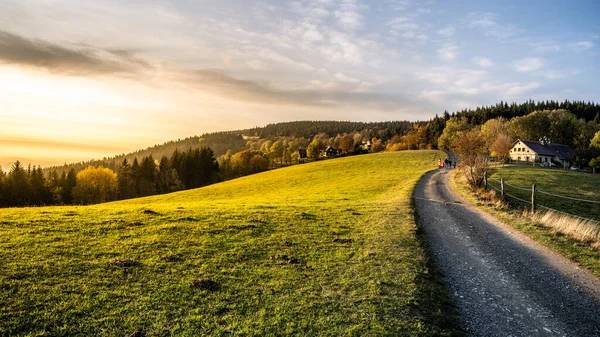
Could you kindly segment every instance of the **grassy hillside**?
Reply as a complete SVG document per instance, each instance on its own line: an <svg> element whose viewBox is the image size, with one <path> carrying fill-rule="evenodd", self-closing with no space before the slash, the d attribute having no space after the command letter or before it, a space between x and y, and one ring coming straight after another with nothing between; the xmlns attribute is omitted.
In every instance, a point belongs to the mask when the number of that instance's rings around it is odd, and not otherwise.
<svg viewBox="0 0 600 337"><path fill-rule="evenodd" d="M536 199L539 204L564 212L600 221L600 204L583 202L570 199L561 198L543 193L546 192L567 197L600 202L600 175L596 175L559 169L551 169L527 166L513 166L499 167L495 168L490 176L490 183L499 189L499 181L502 177L510 186L506 186L507 193L525 200L531 200L531 187L534 183L538 191ZM523 188L527 190L516 188L512 186Z"/></svg>
<svg viewBox="0 0 600 337"><path fill-rule="evenodd" d="M242 178L196 190L87 207L61 207L0 210L0 331L7 335L89 335L122 336L136 332L148 336L189 335L355 335L433 335L440 332L435 324L442 324L441 304L444 290L428 275L424 252L416 237L410 195L419 177L434 167L441 154L435 150L357 156L295 166Z"/></svg>

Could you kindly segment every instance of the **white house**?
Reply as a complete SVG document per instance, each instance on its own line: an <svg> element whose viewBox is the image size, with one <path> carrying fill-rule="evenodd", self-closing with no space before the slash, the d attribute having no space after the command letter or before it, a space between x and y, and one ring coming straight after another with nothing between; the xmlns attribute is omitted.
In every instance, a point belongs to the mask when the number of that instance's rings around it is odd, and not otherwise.
<svg viewBox="0 0 600 337"><path fill-rule="evenodd" d="M546 163L547 162L558 162L564 167L568 167L570 163L570 157L573 151L569 146L560 144L554 144L547 142L538 142L521 140L517 140L510 151L510 158L517 161L534 162Z"/></svg>

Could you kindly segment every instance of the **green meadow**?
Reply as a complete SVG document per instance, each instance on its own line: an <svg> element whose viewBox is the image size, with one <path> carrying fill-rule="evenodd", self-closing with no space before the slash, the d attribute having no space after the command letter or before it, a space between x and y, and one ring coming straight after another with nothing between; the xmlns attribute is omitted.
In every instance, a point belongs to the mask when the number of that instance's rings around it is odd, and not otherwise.
<svg viewBox="0 0 600 337"><path fill-rule="evenodd" d="M448 335L440 328L449 324L444 314L445 290L429 270L425 251L419 240L411 205L411 193L421 175L436 167L437 159L444 154L437 151L403 151L341 158L294 166L229 181L194 190L87 207L51 207L0 210L0 335L21 336L119 336L282 335L323 336Z"/></svg>
<svg viewBox="0 0 600 337"><path fill-rule="evenodd" d="M504 167L498 166L493 169L490 178L490 184L499 189L500 185L499 180L503 178L508 185L505 186L506 192L521 199L530 201L532 185L535 184L537 189L536 200L538 204L564 212L594 220L600 221L600 176L592 174L561 169L551 169L538 167L510 165ZM596 201L592 203L557 197L556 195L578 199ZM520 205L519 200L509 199L510 201ZM550 195L542 192L554 194Z"/></svg>

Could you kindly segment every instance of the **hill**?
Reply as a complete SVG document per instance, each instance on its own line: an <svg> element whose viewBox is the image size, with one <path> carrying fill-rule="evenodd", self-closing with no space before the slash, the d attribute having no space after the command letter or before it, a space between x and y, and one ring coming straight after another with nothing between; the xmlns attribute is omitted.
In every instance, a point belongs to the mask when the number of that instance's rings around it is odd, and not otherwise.
<svg viewBox="0 0 600 337"><path fill-rule="evenodd" d="M446 322L442 310L444 292L427 271L424 249L417 239L410 195L420 175L436 166L436 161L443 153L436 151L405 151L342 158L283 168L188 191L86 207L49 207L0 210L0 264L4 267L0 277L0 330L9 335L51 335L56 336L95 335L116 336L138 332L147 336L168 335L188 336L233 334L238 335L435 335Z"/></svg>
<svg viewBox="0 0 600 337"><path fill-rule="evenodd" d="M385 137L390 138L396 134L403 134L412 127L413 122L403 121L375 122L370 123L343 121L295 121L270 124L263 127L210 133L167 142L127 154L123 154L113 157L77 163L72 163L57 167L50 167L45 169L46 173L55 170L61 173L72 168L78 171L90 165L96 167L100 165L116 170L123 160L127 159L130 163L137 158L140 162L143 157L152 156L157 160L164 156L170 156L175 150L183 151L204 146L211 148L217 158L230 150L234 153L244 150L248 147L248 139L274 139L281 137L306 138L309 142L317 135L322 134L332 138L338 134L357 132L365 132L369 139L380 132L385 133Z"/></svg>

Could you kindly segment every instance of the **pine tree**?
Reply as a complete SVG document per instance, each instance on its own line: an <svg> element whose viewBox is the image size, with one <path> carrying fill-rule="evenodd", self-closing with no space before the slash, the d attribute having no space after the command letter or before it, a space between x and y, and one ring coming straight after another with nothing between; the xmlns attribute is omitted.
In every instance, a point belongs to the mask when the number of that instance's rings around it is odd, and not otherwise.
<svg viewBox="0 0 600 337"><path fill-rule="evenodd" d="M127 199L135 197L136 193L135 182L133 175L132 168L128 163L127 159L124 159L119 169L118 174L118 199Z"/></svg>
<svg viewBox="0 0 600 337"><path fill-rule="evenodd" d="M65 204L72 204L74 199L73 198L72 190L76 186L77 182L77 175L74 169L72 167L63 179L62 191L63 195L62 196L62 202Z"/></svg>
<svg viewBox="0 0 600 337"><path fill-rule="evenodd" d="M173 168L171 171L170 184L170 191L173 192L179 191L184 189L185 187L180 179L176 169Z"/></svg>
<svg viewBox="0 0 600 337"><path fill-rule="evenodd" d="M159 193L167 193L171 192L171 179L172 173L169 159L165 156L163 156L160 161L158 169L157 182L157 188Z"/></svg>
<svg viewBox="0 0 600 337"><path fill-rule="evenodd" d="M8 175L7 181L8 189L8 204L11 206L25 206L29 204L29 184L28 173L23 167L19 161L17 160L13 165Z"/></svg>

